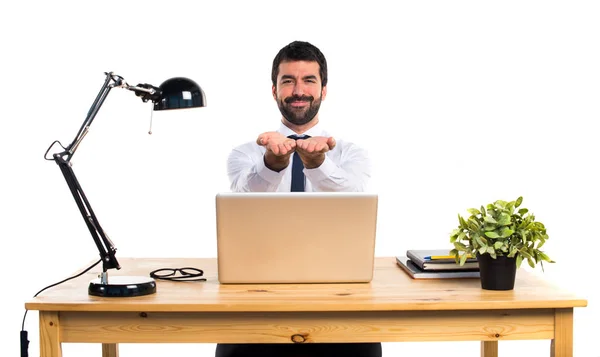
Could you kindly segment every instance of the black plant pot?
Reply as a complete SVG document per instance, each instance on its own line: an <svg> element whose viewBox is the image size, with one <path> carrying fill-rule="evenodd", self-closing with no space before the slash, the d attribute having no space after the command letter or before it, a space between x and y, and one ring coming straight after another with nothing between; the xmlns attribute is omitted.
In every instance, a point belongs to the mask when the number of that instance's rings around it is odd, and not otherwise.
<svg viewBox="0 0 600 357"><path fill-rule="evenodd" d="M491 290L512 290L514 286L516 274L516 257L510 258L503 256L498 256L494 260L489 254L477 255L477 259L479 264L481 285L482 289Z"/></svg>

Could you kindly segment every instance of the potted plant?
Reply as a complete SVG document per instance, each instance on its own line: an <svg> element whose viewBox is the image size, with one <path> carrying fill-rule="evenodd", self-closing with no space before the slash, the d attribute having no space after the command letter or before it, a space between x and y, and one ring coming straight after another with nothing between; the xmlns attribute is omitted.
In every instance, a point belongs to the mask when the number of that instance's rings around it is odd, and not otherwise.
<svg viewBox="0 0 600 357"><path fill-rule="evenodd" d="M455 257L456 262L462 266L469 256L476 256L479 264L481 283L482 289L493 290L513 290L516 272L524 259L532 268L538 263L543 266L544 261L554 263L544 252L540 250L548 238L544 224L535 220L535 216L526 208L519 208L524 198L520 197L516 200L508 202L499 200L478 209L472 208L467 210L471 215L466 219L458 214L459 226L450 234L450 241L455 246L449 253Z"/></svg>

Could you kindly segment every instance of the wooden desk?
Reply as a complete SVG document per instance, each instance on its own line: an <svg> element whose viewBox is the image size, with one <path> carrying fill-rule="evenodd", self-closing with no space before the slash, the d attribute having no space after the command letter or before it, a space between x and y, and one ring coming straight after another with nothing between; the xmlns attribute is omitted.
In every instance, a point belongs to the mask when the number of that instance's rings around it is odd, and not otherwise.
<svg viewBox="0 0 600 357"><path fill-rule="evenodd" d="M83 276L48 290L26 304L26 309L40 311L40 353L42 357L62 357L61 342L103 343L103 357L118 357L118 343L150 343L159 342L182 343L287 343L430 341L481 341L481 357L498 356L498 340L552 339L550 355L556 357L571 357L573 353L573 308L586 306L587 302L547 283L522 269L518 271L514 291L482 291L479 279L439 280L412 280L397 266L393 257L377 258L373 281L369 284L239 285L220 285L216 278L216 259L119 259L123 269L110 272L114 275L148 275L151 270L167 267L176 268L188 266L204 269L208 282L177 282L157 281L157 294L132 298L101 298L87 295L87 284L100 273L98 268Z"/></svg>

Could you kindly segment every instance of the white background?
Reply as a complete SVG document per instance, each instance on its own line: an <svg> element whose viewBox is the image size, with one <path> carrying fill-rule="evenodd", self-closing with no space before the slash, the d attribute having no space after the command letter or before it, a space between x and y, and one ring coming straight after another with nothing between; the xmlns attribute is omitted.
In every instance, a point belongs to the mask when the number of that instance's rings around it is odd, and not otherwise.
<svg viewBox="0 0 600 357"><path fill-rule="evenodd" d="M271 96L270 69L276 51L293 40L307 40L322 49L329 63L329 93L320 113L321 123L337 137L356 142L369 150L375 165L370 189L380 194L376 255L399 255L412 248L438 248L448 245L448 234L457 224L457 214L497 199L511 200L524 195L524 204L547 226L550 237L545 251L558 262L533 272L589 300L588 307L575 310L574 342L575 356L597 356L595 327L600 314L595 252L598 248L599 159L598 120L600 116L600 4L595 1L437 1L370 2L194 1L11 2L1 10L2 41L0 143L2 151L0 211L2 319L3 356L18 356L18 335L26 301L41 288L64 278L97 257L97 251L57 166L42 156L54 139L70 144L104 80L104 71L115 71L131 84L146 83L157 85L174 76L192 77L206 92L209 107L191 111L154 113L153 135L147 135L151 109L127 90L113 89L73 160L73 167L101 223L117 247L119 257L215 257L214 194L229 190L224 162L231 148L278 126L280 115ZM478 343L385 343L384 356L434 355L475 356L480 352ZM212 356L215 345L147 345L121 345L121 356ZM500 355L545 356L549 351L549 341L500 342ZM70 344L63 346L64 357L100 354L100 345ZM39 355L37 312L30 312L25 324L30 334L32 356Z"/></svg>

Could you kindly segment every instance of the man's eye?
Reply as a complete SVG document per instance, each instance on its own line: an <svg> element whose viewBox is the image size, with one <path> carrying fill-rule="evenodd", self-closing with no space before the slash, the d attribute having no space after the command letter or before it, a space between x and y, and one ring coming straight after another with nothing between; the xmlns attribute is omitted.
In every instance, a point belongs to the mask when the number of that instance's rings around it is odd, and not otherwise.
<svg viewBox="0 0 600 357"><path fill-rule="evenodd" d="M286 80L282 80L281 83L283 84L287 84L293 82L289 79L284 79Z"/></svg>

